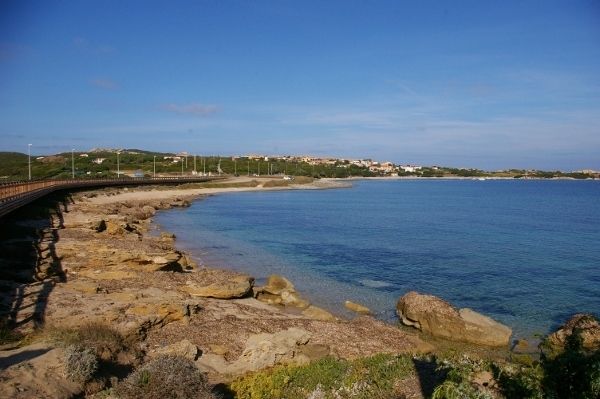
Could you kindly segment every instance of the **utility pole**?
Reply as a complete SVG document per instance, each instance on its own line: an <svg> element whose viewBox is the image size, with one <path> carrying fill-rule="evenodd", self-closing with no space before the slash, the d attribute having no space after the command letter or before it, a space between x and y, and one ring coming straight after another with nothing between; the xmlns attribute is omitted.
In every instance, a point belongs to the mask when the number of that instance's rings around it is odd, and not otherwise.
<svg viewBox="0 0 600 399"><path fill-rule="evenodd" d="M260 161L258 161L257 164L258 164L257 169L257 175L260 176Z"/></svg>
<svg viewBox="0 0 600 399"><path fill-rule="evenodd" d="M250 175L250 162L248 159L247 164L247 174L249 178Z"/></svg>
<svg viewBox="0 0 600 399"><path fill-rule="evenodd" d="M184 174L184 162L182 159L181 164L181 176L185 175Z"/></svg>
<svg viewBox="0 0 600 399"><path fill-rule="evenodd" d="M194 174L196 174L196 155L194 155Z"/></svg>
<svg viewBox="0 0 600 399"><path fill-rule="evenodd" d="M153 178L157 177L156 176L156 156L154 156L153 159Z"/></svg>
<svg viewBox="0 0 600 399"><path fill-rule="evenodd" d="M237 176L237 161L238 160L234 159L234 176Z"/></svg>
<svg viewBox="0 0 600 399"><path fill-rule="evenodd" d="M120 177L120 159L119 161L120 152L117 151L117 177Z"/></svg>
<svg viewBox="0 0 600 399"><path fill-rule="evenodd" d="M74 150L75 150L73 147L72 152L72 177L74 180L75 176L74 161Z"/></svg>
<svg viewBox="0 0 600 399"><path fill-rule="evenodd" d="M28 144L28 166L29 180L33 179L32 178L31 167L31 148L32 144Z"/></svg>
<svg viewBox="0 0 600 399"><path fill-rule="evenodd" d="M206 160L207 159L203 158L203 175L206 176Z"/></svg>

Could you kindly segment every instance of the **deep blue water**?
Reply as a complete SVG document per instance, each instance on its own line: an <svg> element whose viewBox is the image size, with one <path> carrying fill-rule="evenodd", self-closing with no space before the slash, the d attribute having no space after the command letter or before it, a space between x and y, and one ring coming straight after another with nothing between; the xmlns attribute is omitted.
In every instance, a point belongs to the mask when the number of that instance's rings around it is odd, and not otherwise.
<svg viewBox="0 0 600 399"><path fill-rule="evenodd" d="M274 273L286 275L314 302L344 315L343 301L350 299L367 305L381 318L395 321L395 303L406 291L415 290L440 296L459 307L471 307L512 327L517 337L529 337L537 333L545 333L576 312L600 313L600 181L500 181L396 180L392 181L357 181L351 189L238 193L213 196L195 203L188 209L161 212L156 219L158 224L177 235L178 245L209 266L227 267L246 272L260 279Z"/></svg>

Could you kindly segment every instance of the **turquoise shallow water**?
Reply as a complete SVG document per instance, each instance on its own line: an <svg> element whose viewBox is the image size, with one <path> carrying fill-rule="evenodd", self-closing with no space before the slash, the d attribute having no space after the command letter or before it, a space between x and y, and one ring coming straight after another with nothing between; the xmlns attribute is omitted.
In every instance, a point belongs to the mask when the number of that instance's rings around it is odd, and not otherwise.
<svg viewBox="0 0 600 399"><path fill-rule="evenodd" d="M273 272L286 275L314 302L343 314L343 301L350 299L367 305L381 318L395 321L394 308L398 297L412 289L437 295L460 307L470 307L513 327L516 337L530 337L537 333L545 333L576 312L600 313L600 181L485 181L411 180L407 181L357 181L350 189L237 193L213 196L195 203L189 208L158 213L156 223L177 235L178 245L208 265L226 267L246 272L261 280Z"/></svg>

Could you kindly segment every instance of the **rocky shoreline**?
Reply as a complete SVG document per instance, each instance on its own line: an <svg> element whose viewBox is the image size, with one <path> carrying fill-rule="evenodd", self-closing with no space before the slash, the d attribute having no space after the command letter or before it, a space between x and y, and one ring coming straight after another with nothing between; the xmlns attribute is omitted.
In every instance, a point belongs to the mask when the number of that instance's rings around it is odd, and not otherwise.
<svg viewBox="0 0 600 399"><path fill-rule="evenodd" d="M0 392L7 393L6 397L70 397L84 393L89 397L116 384L124 375L110 375L93 386L72 383L67 377L62 362L65 349L53 341L48 331L85 328L89 326L108 326L118 331L129 345L128 355L114 360L119 367L130 370L149 359L163 354L174 354L190 359L214 384L226 382L247 373L283 364L303 364L329 356L339 359L353 359L380 354L419 354L454 351L482 358L504 359L509 357L510 329L469 309L457 309L437 297L409 292L397 304L399 320L418 329L387 324L370 316L368 308L347 300L345 306L357 314L352 320L341 319L312 304L284 276L271 276L264 286L257 287L252 276L196 264L188 255L177 249L175 236L167 232L156 232L152 225L152 217L159 210L188 206L190 201L203 195L244 189L222 188L196 188L187 190L109 189L76 193L61 200L55 211L45 217L15 220L14 225L36 235L26 234L3 243L3 278L0 282L3 315L26 340L0 347ZM35 253L26 255L36 261L31 269L20 267L16 259L31 250L32 243ZM309 188L330 188L326 184ZM412 386L412 391L419 392L418 386Z"/></svg>
<svg viewBox="0 0 600 399"><path fill-rule="evenodd" d="M177 250L175 237L170 233L149 234L152 217L157 210L186 206L199 194L194 191L179 191L175 197L168 189L155 196L142 191L139 199L123 199L122 194L130 194L133 190L113 190L75 193L45 225L41 222L36 228L38 235L35 244L39 260L35 266L35 283L18 283L26 277L16 275L2 281L3 305L10 310L9 318L18 333L34 336L39 329L76 328L94 323L110 325L136 345L142 356L148 357L155 353L185 352L212 381L226 381L238 375L282 363L303 363L329 355L348 359L380 353L422 353L431 351L432 347L413 332L407 332L367 316L358 317L352 320L342 320L300 298L291 284L278 292L271 286L253 287L253 277L195 264L187 255ZM49 386L69 387L63 373L48 374L40 370L31 370L9 365L3 372L0 391L11 392L12 397L50 396L67 397L73 393L48 392ZM41 340L45 353L39 367L61 368L55 361L48 363L61 349ZM13 350L9 345L3 355L14 356L31 350L26 346ZM15 222L33 226L39 222L28 220ZM262 300L254 299L254 287ZM278 294L281 302L273 301Z"/></svg>

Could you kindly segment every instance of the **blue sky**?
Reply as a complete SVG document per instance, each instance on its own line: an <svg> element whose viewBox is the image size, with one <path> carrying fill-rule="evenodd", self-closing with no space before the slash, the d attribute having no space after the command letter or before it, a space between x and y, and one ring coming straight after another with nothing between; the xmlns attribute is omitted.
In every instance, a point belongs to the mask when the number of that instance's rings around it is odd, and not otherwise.
<svg viewBox="0 0 600 399"><path fill-rule="evenodd" d="M388 160L399 163L435 164L492 169L513 167L572 170L584 168L600 169L600 2L596 0L577 1L256 1L4 1L0 3L0 151L26 151L30 142L36 155L97 147L131 148L203 154L305 154Z"/></svg>

